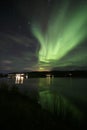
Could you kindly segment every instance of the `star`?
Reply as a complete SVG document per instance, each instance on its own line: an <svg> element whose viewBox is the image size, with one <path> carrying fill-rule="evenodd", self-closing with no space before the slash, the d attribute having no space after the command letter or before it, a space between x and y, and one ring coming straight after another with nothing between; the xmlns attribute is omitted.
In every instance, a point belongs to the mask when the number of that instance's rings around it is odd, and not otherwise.
<svg viewBox="0 0 87 130"><path fill-rule="evenodd" d="M29 26L31 24L29 20L28 23Z"/></svg>
<svg viewBox="0 0 87 130"><path fill-rule="evenodd" d="M23 27L20 25L19 24L18 29L21 29Z"/></svg>
<svg viewBox="0 0 87 130"><path fill-rule="evenodd" d="M48 3L52 2L50 1L52 0L48 0Z"/></svg>

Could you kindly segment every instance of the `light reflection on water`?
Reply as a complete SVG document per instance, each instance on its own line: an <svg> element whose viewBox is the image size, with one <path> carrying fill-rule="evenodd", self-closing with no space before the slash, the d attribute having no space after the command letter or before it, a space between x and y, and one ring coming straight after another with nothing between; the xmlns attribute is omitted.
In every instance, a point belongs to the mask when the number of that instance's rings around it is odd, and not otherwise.
<svg viewBox="0 0 87 130"><path fill-rule="evenodd" d="M72 113L69 115L73 118L75 118L79 120L83 117L82 116L87 114L84 113L87 113L87 79L81 78L82 79L76 78L56 78L30 78L28 79L24 79L23 82L20 82L18 81L19 84L16 84L16 85L22 93L23 92L32 98L38 100L38 101L44 109L48 109L49 111L54 112L63 116L64 116L68 113L66 112ZM3 79L3 81L9 83L7 84L11 85L15 83L15 80L13 79ZM83 113L83 115L81 114ZM21 83L23 84L20 84Z"/></svg>
<svg viewBox="0 0 87 130"><path fill-rule="evenodd" d="M15 84L23 84L24 80L23 74L16 74L15 79Z"/></svg>
<svg viewBox="0 0 87 130"><path fill-rule="evenodd" d="M82 78L82 79L63 78L52 78L46 77L48 78L34 78L26 80L24 80L24 83L20 89L24 89L21 91L25 91L26 88L27 95L28 95L32 98L37 99L43 108L48 109L52 111L56 111L57 115L58 113L58 112L64 116L69 112L71 117L76 119L79 120L85 115L85 112L87 112L87 80Z"/></svg>
<svg viewBox="0 0 87 130"><path fill-rule="evenodd" d="M61 116L61 118L66 119L68 116L68 119L72 119L80 122L83 118L83 113L77 108L79 107L77 107L69 101L68 100L68 99L62 96L55 93L53 93L49 91L42 91L44 92L40 92L39 95L40 105L41 103L42 108L49 110L51 112L56 115Z"/></svg>

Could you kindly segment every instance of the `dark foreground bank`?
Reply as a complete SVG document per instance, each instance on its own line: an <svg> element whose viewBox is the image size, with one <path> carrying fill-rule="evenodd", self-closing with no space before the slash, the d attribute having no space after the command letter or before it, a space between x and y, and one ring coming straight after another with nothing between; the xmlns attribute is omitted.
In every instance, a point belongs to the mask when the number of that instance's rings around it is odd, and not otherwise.
<svg viewBox="0 0 87 130"><path fill-rule="evenodd" d="M13 129L11 130L19 129L23 130L30 129L30 130L35 129L45 130L52 129L66 129L68 130L76 128L77 129L81 129L86 126L85 125L83 121L83 123L78 125L77 122L76 122L72 120L72 121L68 119L68 115L67 114L67 118L63 120L62 118L52 114L49 111L43 110L37 100L30 99L29 97L19 92L17 87L16 86L12 86L10 89L9 86L3 82L0 86L0 130L3 129Z"/></svg>

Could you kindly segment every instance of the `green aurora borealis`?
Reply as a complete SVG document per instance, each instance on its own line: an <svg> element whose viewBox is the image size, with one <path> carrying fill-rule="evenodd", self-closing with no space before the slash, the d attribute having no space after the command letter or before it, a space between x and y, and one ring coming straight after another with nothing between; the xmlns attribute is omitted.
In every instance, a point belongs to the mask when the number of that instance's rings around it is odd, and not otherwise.
<svg viewBox="0 0 87 130"><path fill-rule="evenodd" d="M87 23L87 4L83 3L82 5L81 3L75 7L74 8L73 10L69 8L70 2L65 2L67 3L62 3L61 6L53 5L53 7L51 11L51 13L49 13L49 16L47 20L47 25L45 31L42 30L44 23L44 21L42 26L42 23L34 21L32 25L32 32L35 37L38 41L40 45L40 46L37 56L38 54L38 58L39 66L43 68L49 67L47 68L59 67L57 66L62 67L70 65L73 63L77 64L76 65L80 64L84 64L84 62L87 57L86 51L75 52L75 54L70 55L71 52L81 45L86 38L87 36L87 27L86 29ZM64 58L64 57L68 56L68 59Z"/></svg>
<svg viewBox="0 0 87 130"><path fill-rule="evenodd" d="M44 71L57 70L61 71L66 70L87 70L87 0L74 0L76 1L70 0L32 0L26 1L28 0L23 0L21 1L17 0L17 2L13 1L9 2L3 0L1 4L0 3L1 8L0 19L1 17L0 26L0 72L29 71Z"/></svg>

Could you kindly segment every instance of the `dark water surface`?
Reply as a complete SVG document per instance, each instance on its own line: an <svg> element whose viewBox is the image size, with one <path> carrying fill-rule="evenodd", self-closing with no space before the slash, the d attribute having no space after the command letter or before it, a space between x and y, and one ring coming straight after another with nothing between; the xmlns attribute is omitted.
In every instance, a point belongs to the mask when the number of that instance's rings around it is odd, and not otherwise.
<svg viewBox="0 0 87 130"><path fill-rule="evenodd" d="M81 123L83 120L83 122L86 121L87 117L87 79L85 78L31 78L29 79L25 79L23 83L24 84L16 84L16 85L19 89L19 90L27 95L31 98L36 100L41 104L42 108L46 109L59 116L63 118L67 118L66 117L70 120L76 121ZM15 80L9 79L0 79L0 82L5 82L11 86L11 85L15 84Z"/></svg>

